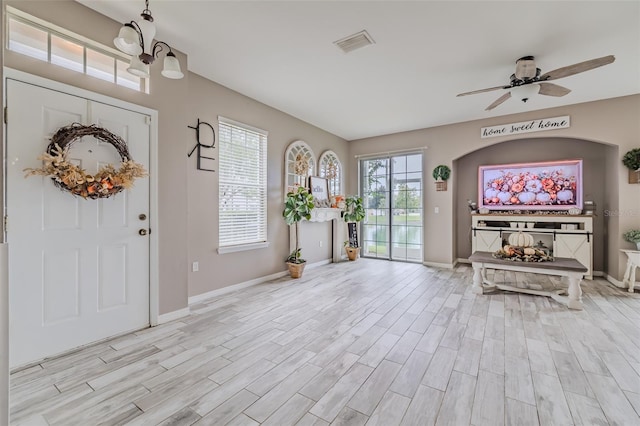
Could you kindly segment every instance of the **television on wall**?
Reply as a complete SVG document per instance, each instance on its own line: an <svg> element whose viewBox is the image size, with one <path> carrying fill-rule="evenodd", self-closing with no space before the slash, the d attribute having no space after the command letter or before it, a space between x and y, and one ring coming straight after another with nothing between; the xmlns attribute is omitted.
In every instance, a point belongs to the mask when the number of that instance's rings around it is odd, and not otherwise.
<svg viewBox="0 0 640 426"><path fill-rule="evenodd" d="M582 159L558 161L479 166L478 178L479 194L479 207L491 210L558 210L583 209L583 199Z"/></svg>

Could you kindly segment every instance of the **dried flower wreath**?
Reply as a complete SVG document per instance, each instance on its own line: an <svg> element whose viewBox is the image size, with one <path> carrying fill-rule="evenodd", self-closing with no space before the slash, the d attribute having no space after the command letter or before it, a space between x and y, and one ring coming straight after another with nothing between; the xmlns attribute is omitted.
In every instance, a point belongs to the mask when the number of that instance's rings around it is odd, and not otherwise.
<svg viewBox="0 0 640 426"><path fill-rule="evenodd" d="M111 197L125 189L131 188L135 179L147 176L147 172L142 165L133 161L129 153L126 143L123 139L103 128L93 125L88 126L76 123L58 129L52 137L51 141L46 150L38 159L43 161L43 167L34 169L24 169L27 177L36 175L49 176L57 187L80 197L94 199ZM67 156L70 146L85 136L92 136L99 140L110 144L116 149L122 160L119 170L110 164L101 167L95 175L91 175L79 166L70 162Z"/></svg>
<svg viewBox="0 0 640 426"><path fill-rule="evenodd" d="M296 157L294 165L294 171L296 175L306 176L308 173L310 167L309 162L309 160L305 154L299 153Z"/></svg>

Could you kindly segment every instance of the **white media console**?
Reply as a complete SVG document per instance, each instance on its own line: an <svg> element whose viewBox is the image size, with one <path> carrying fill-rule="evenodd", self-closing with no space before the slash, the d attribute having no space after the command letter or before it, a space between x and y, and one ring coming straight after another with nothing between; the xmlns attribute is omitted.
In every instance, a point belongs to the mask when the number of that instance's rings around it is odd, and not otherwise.
<svg viewBox="0 0 640 426"><path fill-rule="evenodd" d="M535 215L515 214L511 215L499 214L473 214L472 219L472 253L479 252L494 252L507 243L509 235L515 232L521 232L531 234L536 244L542 245L551 251L552 256L576 259L588 269L583 278L592 280L593 274L593 216L587 215L561 215L545 214Z"/></svg>

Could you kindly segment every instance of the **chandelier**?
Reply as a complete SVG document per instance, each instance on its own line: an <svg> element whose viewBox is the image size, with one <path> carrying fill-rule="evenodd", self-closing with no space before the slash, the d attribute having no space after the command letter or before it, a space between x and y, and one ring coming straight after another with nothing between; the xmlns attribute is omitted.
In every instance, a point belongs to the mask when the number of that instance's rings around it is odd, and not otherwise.
<svg viewBox="0 0 640 426"><path fill-rule="evenodd" d="M166 47L169 51L165 54L163 71L162 69L161 73L164 77L172 79L181 79L184 75L181 70L179 62L169 45L162 41L153 42L156 30L151 13L149 9L149 0L145 0L145 8L141 14L141 19L136 22L132 21L123 25L114 41L114 45L121 51L132 56L128 72L141 78L149 78L149 67L163 50Z"/></svg>

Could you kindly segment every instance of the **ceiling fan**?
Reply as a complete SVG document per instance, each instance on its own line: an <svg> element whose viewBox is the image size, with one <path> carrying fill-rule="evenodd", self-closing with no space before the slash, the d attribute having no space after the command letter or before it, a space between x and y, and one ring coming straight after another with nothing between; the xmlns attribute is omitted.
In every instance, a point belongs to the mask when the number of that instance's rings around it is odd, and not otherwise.
<svg viewBox="0 0 640 426"><path fill-rule="evenodd" d="M524 56L516 61L516 66L515 73L510 76L510 83L505 86L499 86L483 89L462 93L457 95L458 97L502 89L511 89L496 100L484 110L490 111L513 96L518 98L525 102L532 96L538 93L542 95L559 97L569 94L571 90L561 86L547 82L583 72L612 63L616 58L612 55L602 57L559 68L541 75L541 69L537 68L534 60L534 56Z"/></svg>

